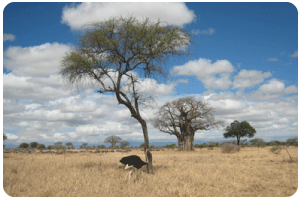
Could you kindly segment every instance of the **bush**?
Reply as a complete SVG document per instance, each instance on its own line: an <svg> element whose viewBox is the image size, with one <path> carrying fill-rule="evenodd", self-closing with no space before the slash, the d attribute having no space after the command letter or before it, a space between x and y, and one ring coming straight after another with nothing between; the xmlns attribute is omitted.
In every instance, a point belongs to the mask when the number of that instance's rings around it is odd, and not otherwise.
<svg viewBox="0 0 300 200"><path fill-rule="evenodd" d="M37 149L45 149L46 148L44 144L38 144L37 147Z"/></svg>
<svg viewBox="0 0 300 200"><path fill-rule="evenodd" d="M224 143L220 145L222 150L222 153L231 153L236 152L240 150L240 147L238 145L229 143Z"/></svg>
<svg viewBox="0 0 300 200"><path fill-rule="evenodd" d="M65 152L65 150L63 149L57 149L56 154L64 154Z"/></svg>
<svg viewBox="0 0 300 200"><path fill-rule="evenodd" d="M177 147L175 143L168 145L164 145L164 148L176 148Z"/></svg>

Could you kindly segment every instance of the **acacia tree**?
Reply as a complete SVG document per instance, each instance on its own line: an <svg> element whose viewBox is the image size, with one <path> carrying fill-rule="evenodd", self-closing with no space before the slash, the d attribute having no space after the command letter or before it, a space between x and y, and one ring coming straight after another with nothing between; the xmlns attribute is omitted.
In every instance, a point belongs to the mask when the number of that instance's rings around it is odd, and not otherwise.
<svg viewBox="0 0 300 200"><path fill-rule="evenodd" d="M227 126L225 130L226 130L226 133L223 134L225 138L234 137L236 137L237 141L237 146L238 144L239 146L241 137L249 137L249 138L253 137L256 132L255 128L254 128L246 121L238 122L240 121L236 120L234 122L229 125L231 126Z"/></svg>
<svg viewBox="0 0 300 200"><path fill-rule="evenodd" d="M121 142L122 140L120 137L116 136L112 135L114 136L110 136L106 138L105 137L104 143L111 143L113 149L114 147L115 149L115 144Z"/></svg>
<svg viewBox="0 0 300 200"><path fill-rule="evenodd" d="M130 144L130 142L126 141L122 141L121 140L120 145L121 148L125 148L129 146Z"/></svg>
<svg viewBox="0 0 300 200"><path fill-rule="evenodd" d="M165 71L162 65L170 56L175 56L187 54L186 48L190 43L190 35L184 30L175 26L168 26L159 22L153 23L148 19L140 21L134 18L124 18L120 17L98 23L94 23L88 30L88 31L79 38L79 44L75 50L67 54L63 59L61 73L71 84L80 82L83 80L92 80L99 85L99 93L111 92L115 94L118 103L127 107L131 113L131 117L135 118L141 125L144 137L145 144L144 149L147 163L147 171L152 173L152 155L149 149L149 142L147 124L140 114L140 107L144 100L143 95L138 89L138 74L156 79L161 75L165 75Z"/></svg>
<svg viewBox="0 0 300 200"><path fill-rule="evenodd" d="M31 142L29 146L31 148L37 148L38 144L37 142Z"/></svg>
<svg viewBox="0 0 300 200"><path fill-rule="evenodd" d="M64 144L66 145L68 149L73 148L73 146L72 142L68 142Z"/></svg>
<svg viewBox="0 0 300 200"><path fill-rule="evenodd" d="M153 125L159 130L168 134L177 136L178 142L178 146L179 150L193 150L194 146L194 135L197 130L208 130L217 126L222 125L223 121L214 119L214 112L213 108L209 107L208 104L198 100L194 97L186 97L182 98L168 102L161 107L155 117L153 121Z"/></svg>

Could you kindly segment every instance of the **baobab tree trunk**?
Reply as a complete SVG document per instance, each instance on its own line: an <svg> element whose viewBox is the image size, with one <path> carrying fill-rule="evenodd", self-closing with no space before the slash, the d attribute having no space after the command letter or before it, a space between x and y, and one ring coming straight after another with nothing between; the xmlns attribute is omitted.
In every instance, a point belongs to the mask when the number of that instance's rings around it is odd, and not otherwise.
<svg viewBox="0 0 300 200"><path fill-rule="evenodd" d="M190 151L194 150L194 134L189 134L182 137L179 137L178 140L178 150L181 151Z"/></svg>

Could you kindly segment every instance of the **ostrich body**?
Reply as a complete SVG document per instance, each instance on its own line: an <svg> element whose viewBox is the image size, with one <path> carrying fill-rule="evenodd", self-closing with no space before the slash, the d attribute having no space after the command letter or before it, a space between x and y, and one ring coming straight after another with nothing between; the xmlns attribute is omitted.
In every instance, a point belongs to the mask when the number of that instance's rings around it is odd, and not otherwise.
<svg viewBox="0 0 300 200"><path fill-rule="evenodd" d="M124 169L126 169L134 167L138 169L139 169L143 166L149 164L147 163L143 161L142 161L140 157L135 155L129 155L131 156L124 157L119 161L126 166L125 167ZM131 175L133 171L132 169L129 173L129 180L131 177Z"/></svg>

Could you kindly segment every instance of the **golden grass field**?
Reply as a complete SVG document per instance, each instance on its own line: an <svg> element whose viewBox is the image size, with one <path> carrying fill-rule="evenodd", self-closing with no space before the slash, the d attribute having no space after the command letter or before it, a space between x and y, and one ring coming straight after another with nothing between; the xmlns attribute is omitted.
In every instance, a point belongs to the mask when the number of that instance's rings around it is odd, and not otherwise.
<svg viewBox="0 0 300 200"><path fill-rule="evenodd" d="M237 196L241 197L274 196L286 197L294 194L298 187L298 147L289 147L288 150L294 161L290 163L288 154L282 150L280 154L276 155L270 152L270 147L259 148L253 147L246 147L237 152L228 154L222 153L220 148L208 149L197 149L192 152L182 152L174 150L158 151L152 152L153 158L154 174L146 174L146 166L132 174L132 179L128 179L128 170L123 171L123 166L119 161L122 157L134 154L139 156L145 161L144 151L136 150L126 153L114 152L93 154L89 153L67 154L4 154L3 163L3 184L5 192L10 196L17 197L29 196L36 197L44 196L77 197L89 196L98 197L179 197L232 197Z"/></svg>

